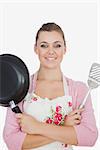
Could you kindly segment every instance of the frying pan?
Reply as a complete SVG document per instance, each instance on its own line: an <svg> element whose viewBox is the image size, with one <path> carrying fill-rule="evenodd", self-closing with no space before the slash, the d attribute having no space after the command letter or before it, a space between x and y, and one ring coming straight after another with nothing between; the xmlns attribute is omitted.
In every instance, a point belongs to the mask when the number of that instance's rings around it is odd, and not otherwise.
<svg viewBox="0 0 100 150"><path fill-rule="evenodd" d="M27 93L29 88L29 73L27 68L24 62L18 57L14 55L10 54L4 54L0 55L0 105L6 107L11 107L12 111L16 113L21 113L21 111L17 105L17 104L23 100Z"/></svg>

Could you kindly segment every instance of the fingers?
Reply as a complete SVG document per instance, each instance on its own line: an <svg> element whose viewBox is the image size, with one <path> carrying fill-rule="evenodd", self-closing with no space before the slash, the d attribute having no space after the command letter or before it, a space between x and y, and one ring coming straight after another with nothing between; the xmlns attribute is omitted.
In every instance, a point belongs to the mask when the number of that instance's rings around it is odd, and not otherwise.
<svg viewBox="0 0 100 150"><path fill-rule="evenodd" d="M81 112L85 111L84 110L83 108L81 109L76 109L69 114L65 117L65 121L67 125L77 125L81 123L82 115L81 117Z"/></svg>
<svg viewBox="0 0 100 150"><path fill-rule="evenodd" d="M80 114L74 114L76 115L69 116L69 114L66 118L65 116L66 121L69 117L71 120L81 120L82 118Z"/></svg>
<svg viewBox="0 0 100 150"><path fill-rule="evenodd" d="M84 110L84 108L82 108L77 110L80 112L83 112Z"/></svg>
<svg viewBox="0 0 100 150"><path fill-rule="evenodd" d="M80 114L80 113L84 111L84 108L80 108L82 109L76 109L69 114L70 115Z"/></svg>
<svg viewBox="0 0 100 150"><path fill-rule="evenodd" d="M18 123L21 127L23 115L24 114L18 113L16 114L15 115Z"/></svg>
<svg viewBox="0 0 100 150"><path fill-rule="evenodd" d="M20 119L24 116L22 115L24 114L19 113L15 114L15 115L17 119Z"/></svg>
<svg viewBox="0 0 100 150"><path fill-rule="evenodd" d="M80 124L81 122L81 120L75 120L74 123L76 125Z"/></svg>
<svg viewBox="0 0 100 150"><path fill-rule="evenodd" d="M74 119L81 120L81 118L82 118L80 114L75 114L73 117Z"/></svg>

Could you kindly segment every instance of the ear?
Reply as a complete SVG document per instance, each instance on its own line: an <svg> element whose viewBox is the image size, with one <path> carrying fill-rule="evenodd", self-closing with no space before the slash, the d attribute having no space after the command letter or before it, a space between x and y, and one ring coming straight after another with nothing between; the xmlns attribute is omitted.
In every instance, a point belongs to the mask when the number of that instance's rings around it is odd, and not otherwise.
<svg viewBox="0 0 100 150"><path fill-rule="evenodd" d="M66 54L67 49L65 45L64 50L64 54Z"/></svg>
<svg viewBox="0 0 100 150"><path fill-rule="evenodd" d="M38 54L38 50L36 44L34 46L34 50L36 54Z"/></svg>

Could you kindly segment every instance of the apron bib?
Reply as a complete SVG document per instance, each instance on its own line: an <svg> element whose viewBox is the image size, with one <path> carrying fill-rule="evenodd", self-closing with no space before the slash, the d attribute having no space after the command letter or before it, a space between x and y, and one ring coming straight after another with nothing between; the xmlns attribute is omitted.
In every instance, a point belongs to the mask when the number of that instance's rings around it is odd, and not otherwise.
<svg viewBox="0 0 100 150"><path fill-rule="evenodd" d="M63 75L63 79L64 93L65 93L64 96L59 97L52 99L54 100L50 100L47 98L42 98L37 95L34 92L34 88L33 90L30 94L29 92L25 98L25 99L23 107L24 108L24 112L32 116L38 120L42 122L45 122L50 124L63 125L64 121L65 114L66 115L68 115L72 110L72 97L70 96L69 95L67 82L64 76ZM64 144L60 142L54 142L49 144L36 148L30 150L72 150L72 146ZM38 75L34 75L36 81L36 76ZM32 80L31 85L33 82Z"/></svg>

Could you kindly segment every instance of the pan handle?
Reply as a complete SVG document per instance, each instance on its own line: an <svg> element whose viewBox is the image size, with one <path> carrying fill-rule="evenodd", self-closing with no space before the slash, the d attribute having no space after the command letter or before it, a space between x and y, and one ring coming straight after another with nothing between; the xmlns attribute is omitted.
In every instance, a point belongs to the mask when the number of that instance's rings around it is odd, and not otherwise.
<svg viewBox="0 0 100 150"><path fill-rule="evenodd" d="M13 108L12 107L12 111L16 113L22 113L19 107L17 106Z"/></svg>
<svg viewBox="0 0 100 150"><path fill-rule="evenodd" d="M9 102L11 108L13 112L18 113L22 113L20 109L17 105L16 106L13 100Z"/></svg>

